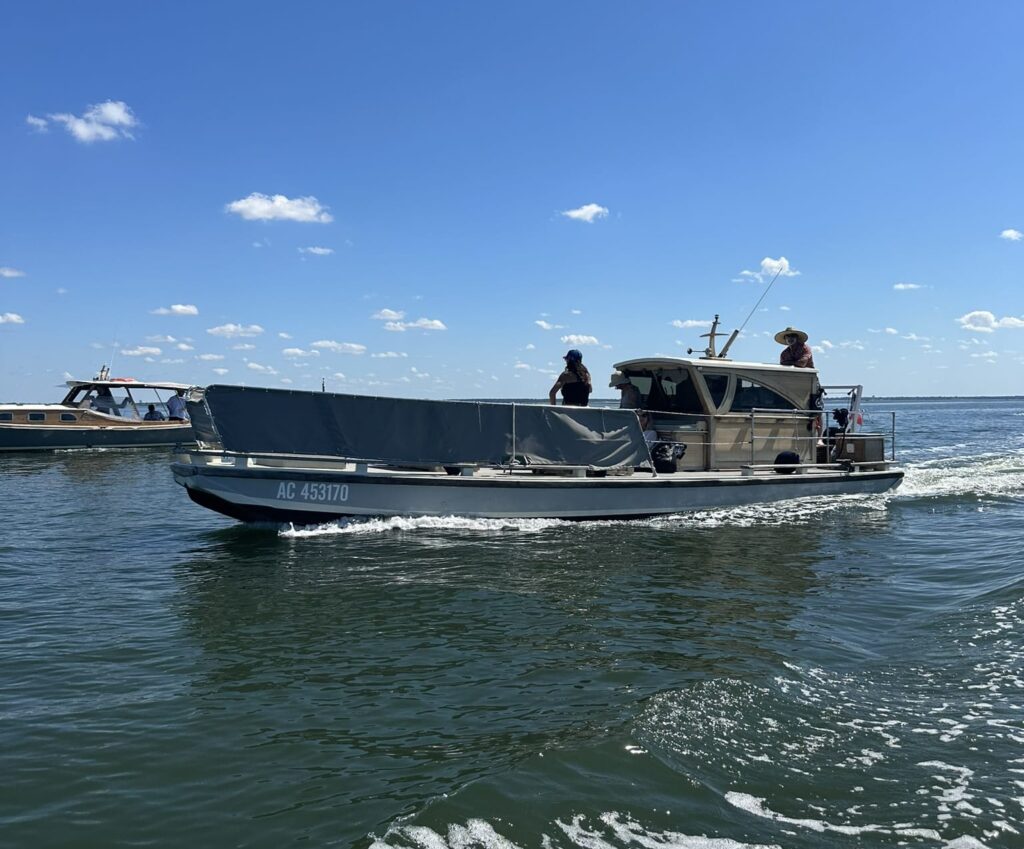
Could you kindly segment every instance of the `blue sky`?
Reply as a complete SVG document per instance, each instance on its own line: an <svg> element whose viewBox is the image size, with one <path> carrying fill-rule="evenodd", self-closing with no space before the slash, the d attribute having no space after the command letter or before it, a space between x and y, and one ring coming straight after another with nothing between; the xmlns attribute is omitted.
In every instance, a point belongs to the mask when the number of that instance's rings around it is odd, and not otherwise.
<svg viewBox="0 0 1024 849"><path fill-rule="evenodd" d="M310 388L423 397L545 397L568 347L580 347L603 396L612 362L639 356L684 354L716 312L727 330L741 326L779 267L783 272L731 351L738 360L775 361L774 332L790 325L807 330L824 383L861 382L873 394L1024 394L1024 144L1024 111L1019 107L1024 9L1019 3L514 3L34 3L6 7L4 85L0 87L3 202L0 206L0 400L49 400L67 375L87 377L111 359L115 375Z"/></svg>

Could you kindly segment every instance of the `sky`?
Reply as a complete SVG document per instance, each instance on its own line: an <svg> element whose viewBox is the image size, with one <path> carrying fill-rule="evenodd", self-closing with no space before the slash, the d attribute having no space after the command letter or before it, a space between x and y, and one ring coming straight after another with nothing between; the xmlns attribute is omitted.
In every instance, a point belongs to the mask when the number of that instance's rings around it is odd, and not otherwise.
<svg viewBox="0 0 1024 849"><path fill-rule="evenodd" d="M868 395L1024 395L1024 112L1020 106L1022 3L612 2L153 2L37 2L5 5L0 128L0 401L57 401L64 379L92 377L103 363L116 375L196 383L228 383L428 398L545 398L569 347L581 350L602 398L615 361L655 355L685 356L717 313L726 332L743 329L729 356L755 362L777 362L776 332L790 326L808 332L823 384L863 384Z"/></svg>

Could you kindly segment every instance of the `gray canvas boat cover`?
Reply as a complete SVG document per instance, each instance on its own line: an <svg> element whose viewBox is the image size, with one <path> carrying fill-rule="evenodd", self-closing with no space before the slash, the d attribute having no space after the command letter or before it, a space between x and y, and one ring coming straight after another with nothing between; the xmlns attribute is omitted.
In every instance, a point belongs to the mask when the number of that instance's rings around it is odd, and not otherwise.
<svg viewBox="0 0 1024 849"><path fill-rule="evenodd" d="M190 395L188 407L199 443L237 453L327 456L411 466L448 465L505 465L514 460L527 465L562 465L602 469L652 466L650 455L635 411L629 410L481 402L421 400L216 385Z"/></svg>

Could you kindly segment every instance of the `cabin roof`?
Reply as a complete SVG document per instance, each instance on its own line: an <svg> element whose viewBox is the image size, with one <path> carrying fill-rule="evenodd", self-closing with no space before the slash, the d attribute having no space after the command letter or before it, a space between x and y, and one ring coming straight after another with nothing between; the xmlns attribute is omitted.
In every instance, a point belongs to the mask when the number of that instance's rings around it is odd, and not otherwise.
<svg viewBox="0 0 1024 849"><path fill-rule="evenodd" d="M69 389L85 387L100 387L115 388L119 387L136 388L147 388L177 390L189 390L195 385L192 384L158 381L138 380L131 378L115 378L106 380L69 380L65 382Z"/></svg>
<svg viewBox="0 0 1024 849"><path fill-rule="evenodd" d="M676 368L683 367L712 368L739 373L759 372L790 373L795 372L808 375L817 375L817 370L808 368L796 369L790 366L739 361L716 358L686 358L664 357L649 357L622 361L613 365L616 370L652 370L662 368Z"/></svg>

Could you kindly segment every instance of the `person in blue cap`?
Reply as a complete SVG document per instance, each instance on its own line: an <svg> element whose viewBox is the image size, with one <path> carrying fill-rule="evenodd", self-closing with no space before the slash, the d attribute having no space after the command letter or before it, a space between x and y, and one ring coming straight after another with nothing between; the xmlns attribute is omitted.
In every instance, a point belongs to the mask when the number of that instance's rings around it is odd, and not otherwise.
<svg viewBox="0 0 1024 849"><path fill-rule="evenodd" d="M549 402L554 406L557 402L557 394L560 389L564 400L562 405L587 407L592 389L592 383L590 374L587 368L583 365L581 351L571 348L563 358L566 364L565 369L558 378L549 393Z"/></svg>

